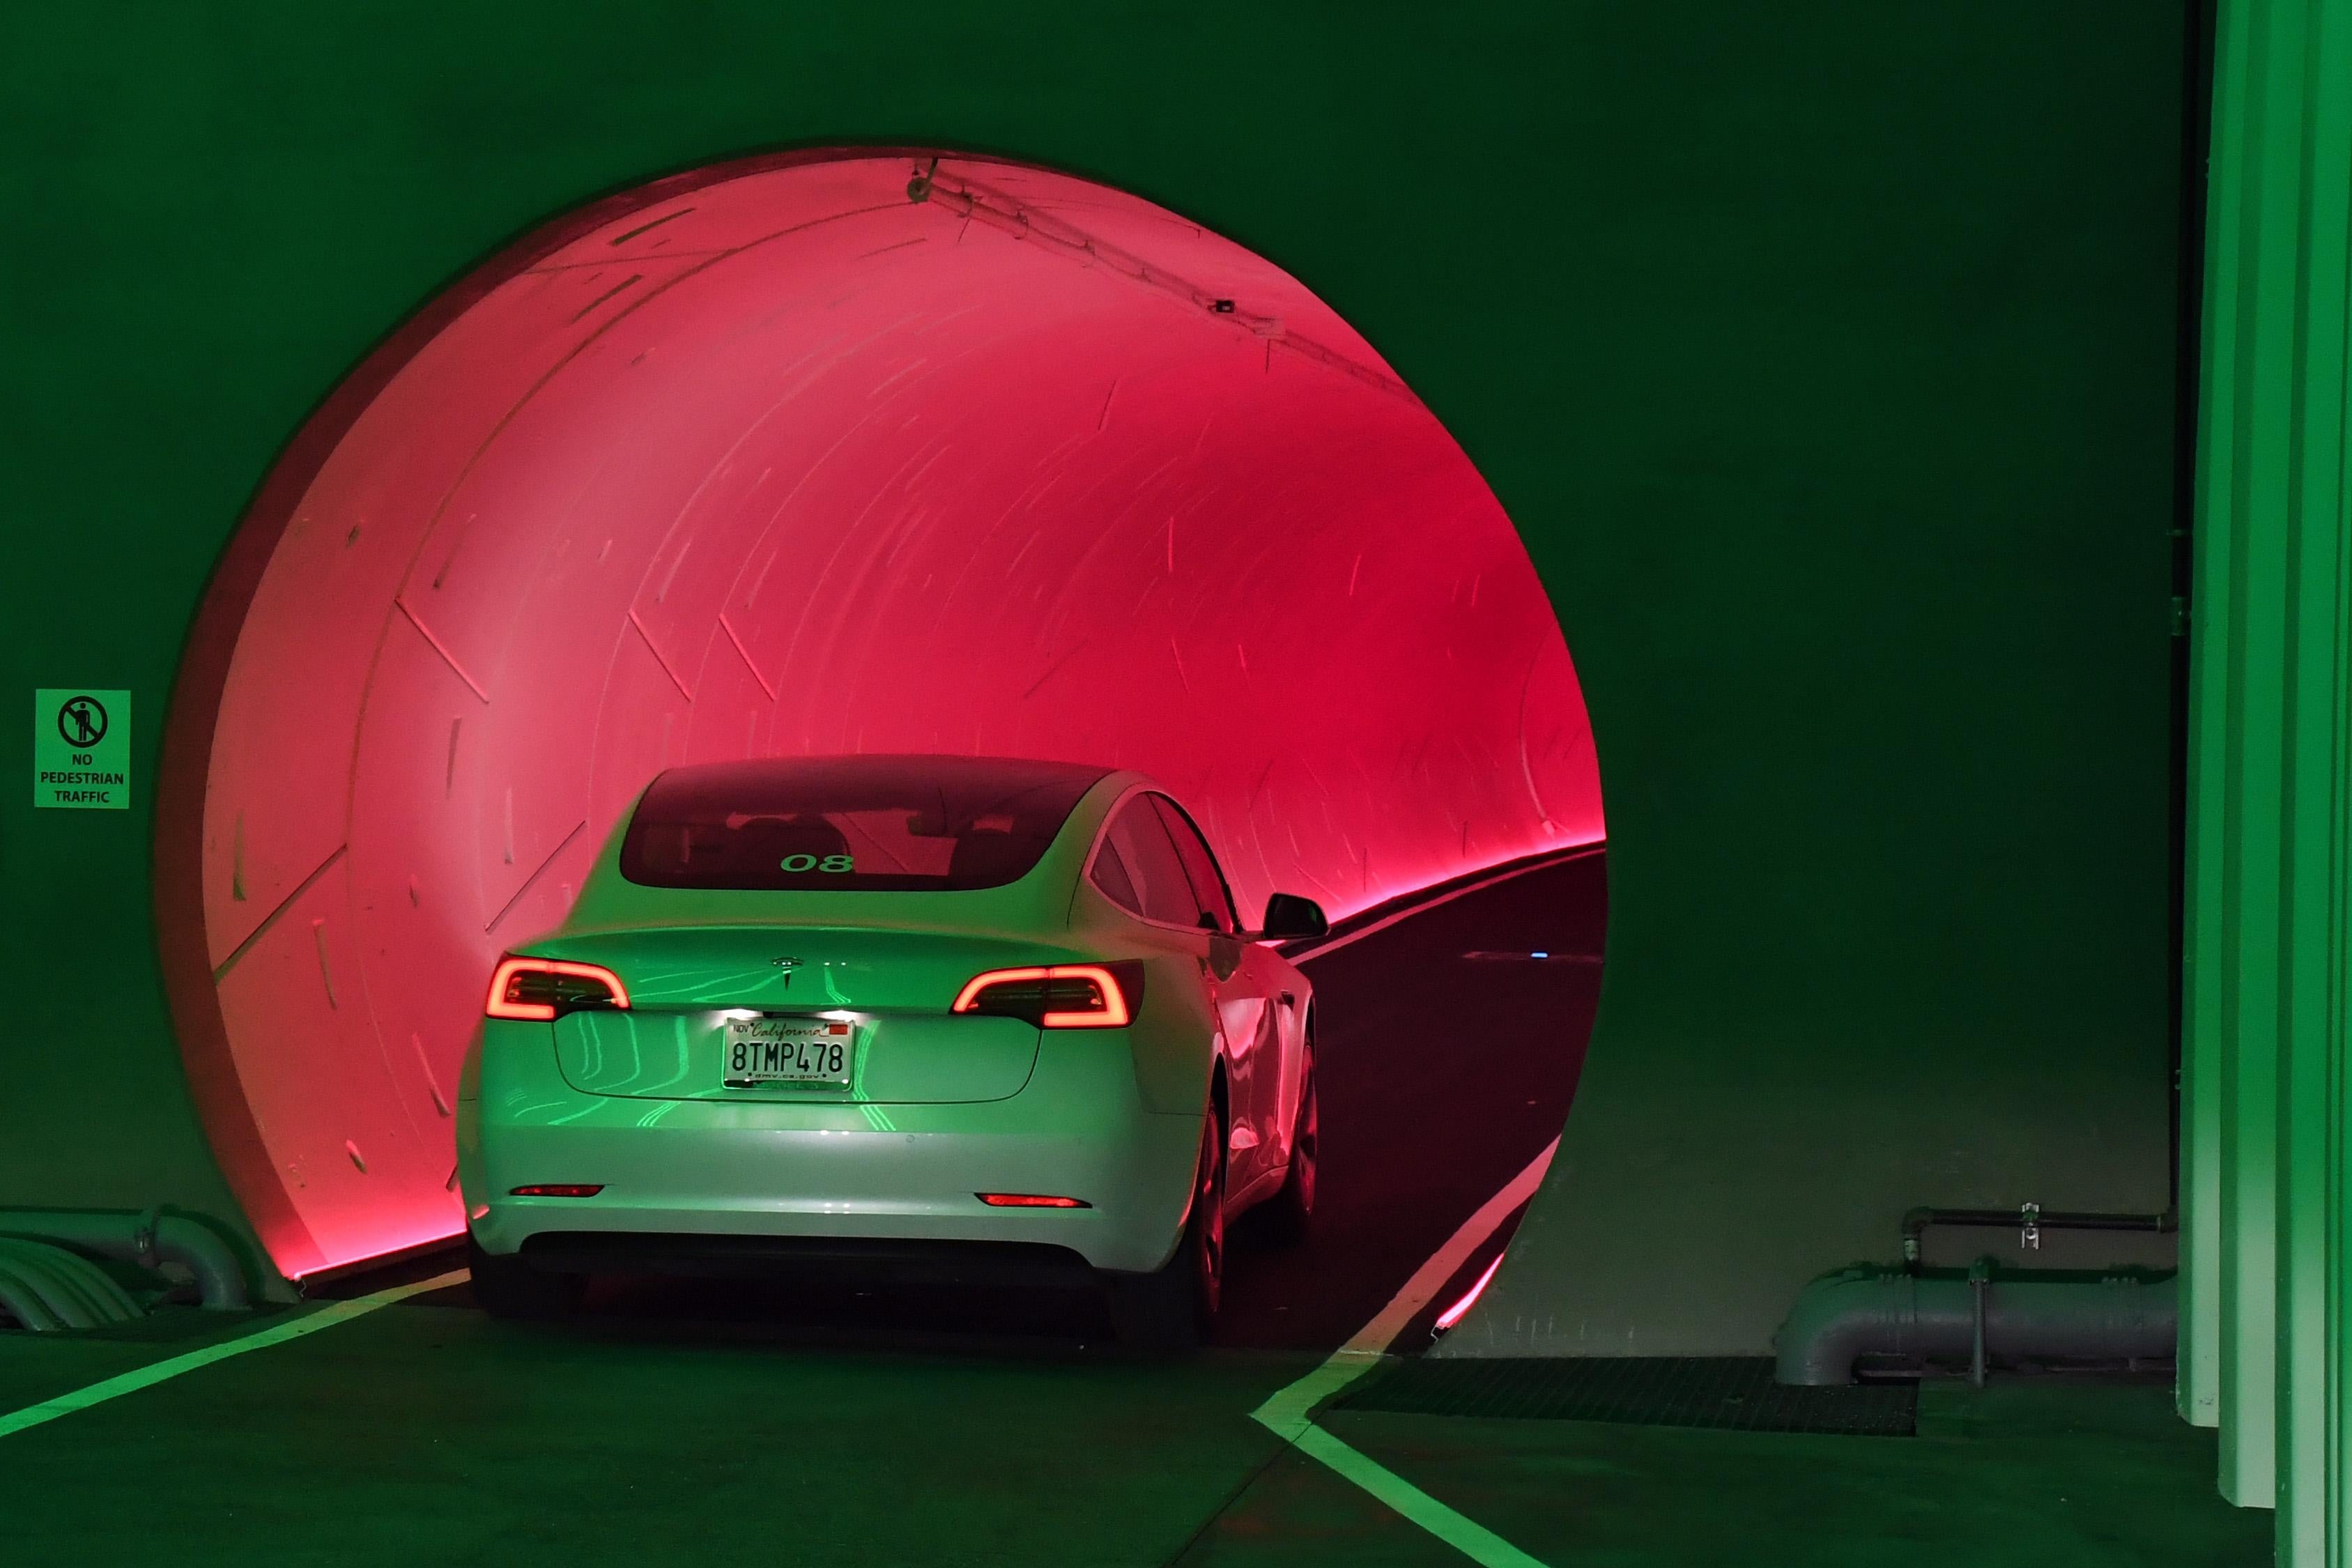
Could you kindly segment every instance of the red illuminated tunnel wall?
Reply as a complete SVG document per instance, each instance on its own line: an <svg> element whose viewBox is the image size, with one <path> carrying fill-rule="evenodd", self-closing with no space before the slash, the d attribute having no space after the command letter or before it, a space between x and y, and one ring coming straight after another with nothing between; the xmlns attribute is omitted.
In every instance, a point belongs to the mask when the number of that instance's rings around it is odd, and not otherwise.
<svg viewBox="0 0 2352 1568"><path fill-rule="evenodd" d="M457 1232L449 1120L457 1067L495 955L559 921L614 818L660 767L691 760L859 751L990 752L1095 761L1152 772L1196 810L1249 907L1277 887L1319 898L1335 917L1472 868L1602 834L1591 733L1562 635L1510 522L1461 450L1367 343L1295 279L1148 202L1066 176L1004 164L921 158L801 156L705 170L574 214L488 265L379 352L293 443L223 568L193 648L173 724L207 738L200 798L163 802L203 847L164 897L166 943L204 943L170 966L190 1068L215 1148L275 1261L295 1276Z"/></svg>

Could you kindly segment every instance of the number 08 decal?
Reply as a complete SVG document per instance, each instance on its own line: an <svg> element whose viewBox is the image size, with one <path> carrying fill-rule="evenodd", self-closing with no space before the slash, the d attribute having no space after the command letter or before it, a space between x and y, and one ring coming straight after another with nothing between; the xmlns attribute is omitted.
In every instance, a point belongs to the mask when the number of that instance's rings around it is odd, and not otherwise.
<svg viewBox="0 0 2352 1568"><path fill-rule="evenodd" d="M834 854L820 858L803 853L785 856L780 863L780 868L788 873L805 873L813 870L836 874L845 874L854 871L854 859L850 854Z"/></svg>

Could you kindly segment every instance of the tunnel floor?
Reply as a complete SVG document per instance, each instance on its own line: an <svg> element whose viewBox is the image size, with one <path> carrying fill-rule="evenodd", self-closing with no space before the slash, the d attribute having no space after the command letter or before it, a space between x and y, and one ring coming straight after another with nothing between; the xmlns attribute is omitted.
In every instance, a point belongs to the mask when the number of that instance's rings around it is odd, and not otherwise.
<svg viewBox="0 0 2352 1568"><path fill-rule="evenodd" d="M222 1361L0 1439L0 1503L14 1563L464 1563L787 1561L808 1563L1462 1563L1465 1559L1248 1417L1375 1315L1410 1274L1551 1140L1566 1112L1597 998L1606 868L1594 852L1457 895L1309 956L1320 1002L1328 1184L1314 1240L1297 1250L1236 1232L1228 1314L1216 1345L1180 1363L1132 1356L1108 1342L1097 1302L1074 1295L805 1295L706 1282L604 1281L584 1321L548 1330L491 1322L456 1284L299 1339ZM2211 1436L2178 1424L2158 1386L2043 1384L1923 1394L1917 1439L1887 1440L1328 1410L1319 1423L1412 1484L1548 1563L1599 1552L1624 1563L1963 1562L2194 1563L2267 1561L2267 1526L2210 1496ZM0 1413L256 1328L179 1309L118 1331L0 1338ZM1391 1344L1403 1354L1427 1346L1427 1317L1480 1270L1508 1224ZM448 1267L428 1258L334 1288L344 1297Z"/></svg>

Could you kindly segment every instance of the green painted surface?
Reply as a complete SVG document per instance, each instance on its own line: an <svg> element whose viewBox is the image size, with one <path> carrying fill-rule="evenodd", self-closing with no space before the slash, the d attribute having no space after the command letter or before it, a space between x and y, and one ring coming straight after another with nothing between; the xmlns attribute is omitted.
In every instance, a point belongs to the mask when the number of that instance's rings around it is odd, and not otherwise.
<svg viewBox="0 0 2352 1568"><path fill-rule="evenodd" d="M2345 483L2347 295L2352 271L2352 5L2313 4L2305 56L2281 48L2305 75L2296 244L2305 281L2296 304L2296 488L2285 542L2284 789L2282 821L2280 1047L2277 1073L2277 1327L2275 1481L2278 1562L2286 1568L2326 1568L2331 1525L2342 1548L2347 1455L2331 1436L2344 1368L2329 1366L2329 1310L2343 1299L2350 1260L2327 1246L2330 1215L2337 1207L2344 1110L2347 996L2343 985L2352 931L2345 914L2345 857L2352 843L2352 772L2347 769L2347 631L2345 576L2352 489Z"/></svg>
<svg viewBox="0 0 2352 1568"><path fill-rule="evenodd" d="M561 1331L527 1331L492 1322L453 1295L401 1304L293 1342L239 1355L0 1441L0 1499L5 1499L12 1563L143 1562L166 1540L174 1563L300 1565L730 1563L1140 1565L1168 1563L1281 1445L1246 1415L1266 1393L1310 1367L1315 1357L1217 1352L1178 1365L1118 1359L1060 1343L803 1342L748 1318L606 1321ZM0 1342L0 1360L47 1349Z"/></svg>
<svg viewBox="0 0 2352 1568"><path fill-rule="evenodd" d="M1914 1204L2161 1209L2167 1190L2163 826L2162 534L2168 514L2172 327L2180 17L2147 7L2036 12L2032 52L1983 9L1932 14L2003 29L2001 44L1944 37L1935 68L1842 72L1836 89L1777 51L1739 89L1748 150L1688 99L1675 101L1678 137L1706 140L1718 184L1681 159L1641 165L1649 245L1672 223L1712 226L1714 245L1594 292L1651 339L1650 363L1606 354L1639 416L1613 427L1614 454L1586 447L1578 524L1642 517L1641 544L1600 545L1565 528L1551 580L1589 689L1611 814L1612 924L1601 1022L1548 1194L1454 1353L1757 1353L1807 1277L1895 1248L1900 1214ZM1494 474L1507 505L1540 543L1555 513L1520 502L1507 467ZM1707 392L1666 391L1678 358L1711 361ZM1664 325L1662 296L1680 289L1703 341ZM1947 94L1964 80L2000 114L1979 119ZM1851 17L1838 54L1889 36ZM2107 32L2063 44L2044 29L2095 25ZM1606 221L1593 245L1603 255L1630 236Z"/></svg>
<svg viewBox="0 0 2352 1568"><path fill-rule="evenodd" d="M98 1330L51 1333L36 1337L13 1333L0 1342L0 1417L180 1354L232 1340L278 1320L282 1314L274 1310L220 1312L195 1307L164 1307L138 1321Z"/></svg>
<svg viewBox="0 0 2352 1568"><path fill-rule="evenodd" d="M2252 521L2282 511L2293 458L2288 436L2291 385L2274 371L2293 352L2295 48L2272 49L2266 26L2277 14L2255 5L2230 16L2231 87L2243 95L2245 181L2240 210L2215 219L2235 224L2241 250L2241 288L2231 302L2238 318L2237 397L2229 503L2241 522L2231 530L2226 574L2238 606L2229 630L2230 675L2220 719L2234 769L2235 855L2225 849L2223 1006L2230 1034L2247 1042L2275 1038L2278 1030L2281 766L2284 533ZM2225 1050L2221 1084L2223 1151L2221 1485L2235 1501L2267 1506L2271 1500L2273 1459L2277 1061L2273 1050ZM2200 603L2220 597L2209 577Z"/></svg>
<svg viewBox="0 0 2352 1568"><path fill-rule="evenodd" d="M1654 1567L1750 1563L1765 1568L1942 1568L1996 1563L2056 1568L2256 1568L2269 1561L2266 1521L2224 1504L2209 1486L2216 1439L2175 1419L2161 1384L2069 1387L2060 1379L1997 1381L1982 1394L1933 1384L1923 1395L1921 1436L1906 1439L1757 1434L1566 1422L1342 1412L1326 1417L1330 1431L1364 1454L1545 1563ZM1179 1560L1189 1568L1338 1563L1371 1568L1462 1562L1302 1458L1279 1460Z"/></svg>
<svg viewBox="0 0 2352 1568"><path fill-rule="evenodd" d="M0 1438L75 1416L109 1402L122 1399L230 1358L249 1354L326 1331L402 1300L467 1280L461 1268L438 1277L389 1288L361 1298L314 1305L300 1310L272 1315L268 1321L250 1324L243 1332L214 1335L206 1342L70 1389L0 1415Z"/></svg>
<svg viewBox="0 0 2352 1568"><path fill-rule="evenodd" d="M19 18L0 71L10 136L0 181L15 226L0 274L22 311L0 395L0 446L16 516L0 672L87 671L160 712L205 574L278 447L373 341L505 237L600 192L735 153L800 143L934 142L1037 160L1135 190L1262 252L1324 294L1431 403L1504 500L1560 609L1597 730L1612 833L1612 922L1603 1016L1556 1179L1481 1319L1507 1347L1754 1352L1807 1275L1892 1247L1897 1216L1917 1202L2158 1208L2166 1187L2165 648L2181 20L2172 6L1531 4L1440 14L1421 6L1205 5L1170 8L447 4L335 12L277 2L113 14L55 6ZM28 1202L229 1206L185 1100L152 953L148 813L28 815L0 817L0 899L30 912L5 961L16 1011L0 1055L0 1193ZM112 572L104 626L56 589L97 560ZM152 776L159 726L135 736L133 776ZM93 1005L114 1050L93 1089Z"/></svg>
<svg viewBox="0 0 2352 1568"><path fill-rule="evenodd" d="M2352 839L2352 621L2345 584L2352 553L2352 489L2347 486L2347 291L2352 284L2352 7L2329 0L2307 5L2223 4L2215 102L2216 161L2208 337L2197 591L2198 679L2193 689L2189 1066L2190 1319L2183 1408L2219 1416L2221 1489L2238 1503L2274 1509L2278 1562L2298 1568L2338 1568L2352 1561L2352 1461L2345 1438L2352 1405L2352 1347L2344 1331L2352 1281L2352 1165L2345 974L2352 941L2346 857Z"/></svg>
<svg viewBox="0 0 2352 1568"><path fill-rule="evenodd" d="M2221 1233L2221 1030L2227 1010L2218 956L2229 946L2229 858L2201 825L2221 819L2233 790L2222 714L2230 678L2229 650L2234 622L2228 596L2210 593L2213 563L2228 560L2234 546L2234 514L2228 501L2233 472L2236 386L2235 376L2207 374L2199 388L2193 533L2196 559L2185 791L2180 1159L2180 1336L2177 1391L2179 1414L2198 1426L2220 1423L2222 1276ZM2234 364L2238 350L2237 300L2241 258L2234 216L2244 201L2244 126L2235 108L2235 63L2243 54L2244 7L2216 31L2200 364Z"/></svg>
<svg viewBox="0 0 2352 1568"><path fill-rule="evenodd" d="M1455 1550L1246 1417L1254 1405L1315 1365L1315 1356L1222 1352L1175 1363L1136 1361L1046 1335L989 1338L781 1321L749 1297L709 1290L613 1297L599 1319L553 1331L491 1323L452 1289L219 1361L0 1440L11 1563L144 1561L160 1539L185 1564L641 1563L651 1558L836 1564L1462 1564ZM1552 1564L2064 1564L2068 1568L2252 1568L2265 1560L2269 1523L2212 1494L2215 1436L2173 1419L2160 1382L2015 1377L1980 1392L1930 1384L1916 1438L1823 1437L1549 1421L1327 1413L1329 1432L1423 1496L1536 1561ZM63 1376L95 1365L85 1336L0 1339L0 1387L56 1393ZM199 1343L162 1335L145 1350L156 1360Z"/></svg>
<svg viewBox="0 0 2352 1568"><path fill-rule="evenodd" d="M79 689L43 689L34 691L33 715L34 803L37 808L129 810L132 797L129 774L131 732L129 691Z"/></svg>

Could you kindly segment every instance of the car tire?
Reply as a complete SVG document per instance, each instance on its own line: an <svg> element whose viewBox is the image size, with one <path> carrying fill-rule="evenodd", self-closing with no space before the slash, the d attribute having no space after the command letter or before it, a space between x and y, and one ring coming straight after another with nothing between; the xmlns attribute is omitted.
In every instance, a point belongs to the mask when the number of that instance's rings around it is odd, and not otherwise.
<svg viewBox="0 0 2352 1568"><path fill-rule="evenodd" d="M475 1301L492 1318L510 1321L548 1321L568 1317L579 1307L586 1281L580 1276L541 1271L516 1255L496 1255L486 1252L469 1232L466 1242Z"/></svg>
<svg viewBox="0 0 2352 1568"><path fill-rule="evenodd" d="M1319 1142L1319 1120L1313 1051L1310 1044L1303 1058L1299 1098L1293 1126L1289 1168L1284 1185L1266 1205L1265 1228L1276 1238L1289 1244L1303 1239L1309 1229L1317 1196Z"/></svg>
<svg viewBox="0 0 2352 1568"><path fill-rule="evenodd" d="M1224 1214L1225 1142L1221 1119L1213 1112L1204 1117L1191 1209L1180 1244L1168 1262L1151 1274L1118 1276L1113 1282L1112 1307L1118 1339L1138 1348L1166 1352L1192 1349L1207 1340L1221 1305L1225 1233Z"/></svg>

